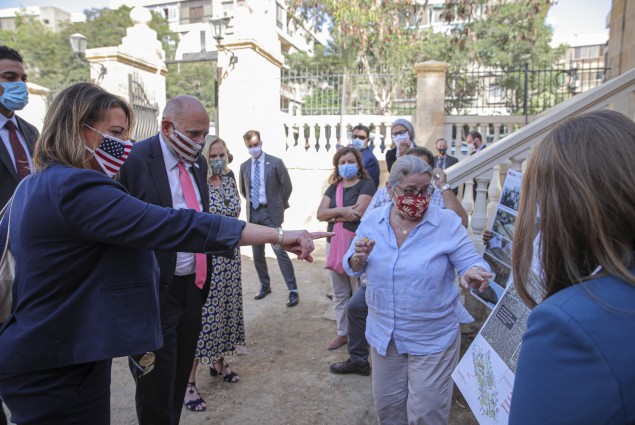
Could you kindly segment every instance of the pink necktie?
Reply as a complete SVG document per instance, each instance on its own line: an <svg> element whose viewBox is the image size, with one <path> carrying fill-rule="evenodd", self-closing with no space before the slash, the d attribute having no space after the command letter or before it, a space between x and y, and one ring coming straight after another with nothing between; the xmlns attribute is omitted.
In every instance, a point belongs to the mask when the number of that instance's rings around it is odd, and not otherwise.
<svg viewBox="0 0 635 425"><path fill-rule="evenodd" d="M200 209L192 181L190 176L184 165L178 161L177 166L179 170L179 177L186 204L189 209L193 209L200 213ZM196 269L196 274L195 283L200 289L204 285L207 273L207 258L205 254L195 253Z"/></svg>

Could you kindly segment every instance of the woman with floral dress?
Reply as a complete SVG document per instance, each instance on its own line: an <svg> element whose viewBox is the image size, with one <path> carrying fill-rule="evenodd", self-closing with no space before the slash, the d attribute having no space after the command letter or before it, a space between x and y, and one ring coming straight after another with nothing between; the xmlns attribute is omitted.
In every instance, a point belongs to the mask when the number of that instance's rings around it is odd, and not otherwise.
<svg viewBox="0 0 635 425"><path fill-rule="evenodd" d="M185 404L188 409L194 411L206 411L206 404L197 391L195 381L196 371L199 363L210 365L210 376L217 376L230 383L238 382L239 378L237 374L229 369L224 357L235 354L237 347L245 343L241 278L241 262L240 251L236 247L231 258L220 256L213 256L212 273L208 298L203 308L201 332L199 338L193 367L191 373L185 398ZM240 215L241 206L234 173L226 167L233 159L227 148L226 143L220 138L207 140L202 153L208 162L208 182L210 213L236 218Z"/></svg>

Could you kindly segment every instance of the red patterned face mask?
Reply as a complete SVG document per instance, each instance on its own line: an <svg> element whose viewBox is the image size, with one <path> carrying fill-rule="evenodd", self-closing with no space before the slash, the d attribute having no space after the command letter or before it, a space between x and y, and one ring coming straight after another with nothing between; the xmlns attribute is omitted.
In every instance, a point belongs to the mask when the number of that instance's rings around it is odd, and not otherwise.
<svg viewBox="0 0 635 425"><path fill-rule="evenodd" d="M429 206L431 198L431 194L419 195L397 195L397 201L396 206L398 211L406 217L414 219L419 219L423 217Z"/></svg>

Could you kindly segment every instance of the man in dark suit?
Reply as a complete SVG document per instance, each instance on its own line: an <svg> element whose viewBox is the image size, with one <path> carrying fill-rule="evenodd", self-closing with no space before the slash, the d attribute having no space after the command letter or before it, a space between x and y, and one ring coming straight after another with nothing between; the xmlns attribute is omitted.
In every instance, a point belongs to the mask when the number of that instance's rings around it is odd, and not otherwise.
<svg viewBox="0 0 635 425"><path fill-rule="evenodd" d="M481 134L477 131L472 131L468 133L466 138L466 142L468 146L469 156L473 155L483 149L487 147L487 144L483 140Z"/></svg>
<svg viewBox="0 0 635 425"><path fill-rule="evenodd" d="M36 128L16 115L14 111L23 109L28 102L28 90L26 84L27 75L24 70L22 57L18 52L6 46L0 46L0 138L2 142L0 146L0 208L5 205L12 195L19 181L30 173L32 162L32 154L34 146L39 134Z"/></svg>
<svg viewBox="0 0 635 425"><path fill-rule="evenodd" d="M28 102L28 90L26 84L27 77L23 65L23 59L19 52L3 45L0 48L0 138L2 142L0 146L0 209L10 200L20 180L30 173L33 149L39 134L36 128L16 115L14 111L23 109ZM0 400L0 425L6 425L7 421Z"/></svg>
<svg viewBox="0 0 635 425"><path fill-rule="evenodd" d="M458 158L451 156L447 154L447 140L441 138L436 141L436 148L439 154L439 155L434 158L434 168L439 168L444 170L449 167L459 162ZM458 193L458 187L452 190L457 195Z"/></svg>
<svg viewBox="0 0 635 425"><path fill-rule="evenodd" d="M352 129L352 140L351 145L361 151L363 166L366 170L373 181L376 188L379 186L380 174L380 170L379 163L372 150L369 144L371 140L370 137L370 129L366 126L359 124Z"/></svg>
<svg viewBox="0 0 635 425"><path fill-rule="evenodd" d="M138 419L141 425L178 425L201 324L202 307L208 291L210 272L206 256L197 254L155 251L160 270L160 309L164 346L156 352L155 370L139 379L137 369L131 365L131 370L136 383L136 403ZM178 96L167 102L163 115L160 132L151 138L135 143L128 159L120 172L120 181L134 197L153 204L178 209L187 208L209 212L208 191L206 179L207 165L200 152L209 128L209 115L203 106L196 98L189 96Z"/></svg>
<svg viewBox="0 0 635 425"><path fill-rule="evenodd" d="M280 228L284 219L284 210L289 207L288 201L292 191L292 184L287 170L282 160L262 152L262 142L259 131L251 130L243 135L244 142L252 158L241 164L240 173L240 192L247 202L247 222L263 225L269 227ZM298 304L299 297L294 269L288 255L283 249L273 247L282 274L290 293L287 306L292 307ZM254 299L261 299L271 293L269 276L265 256L265 245L253 245L253 252L254 263L262 287Z"/></svg>
<svg viewBox="0 0 635 425"><path fill-rule="evenodd" d="M444 170L449 167L457 163L458 163L458 159L455 157L447 154L447 140L441 138L436 141L436 148L439 154L435 159L434 168L440 168Z"/></svg>

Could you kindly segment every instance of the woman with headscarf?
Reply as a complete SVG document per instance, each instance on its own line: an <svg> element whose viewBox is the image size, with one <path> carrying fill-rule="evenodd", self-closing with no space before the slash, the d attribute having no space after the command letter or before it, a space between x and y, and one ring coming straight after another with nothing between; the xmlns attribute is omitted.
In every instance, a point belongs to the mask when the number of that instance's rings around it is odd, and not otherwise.
<svg viewBox="0 0 635 425"><path fill-rule="evenodd" d="M394 121L391 126L391 134L392 140L395 145L395 147L386 151L386 161L388 172L390 173L392 166L397 159L407 154L408 150L416 146L415 141L415 133L413 125L408 120L400 118Z"/></svg>

